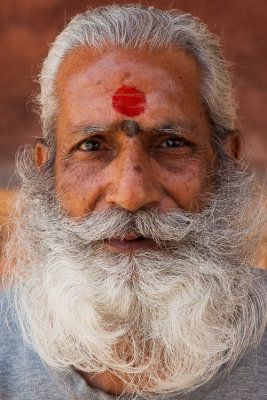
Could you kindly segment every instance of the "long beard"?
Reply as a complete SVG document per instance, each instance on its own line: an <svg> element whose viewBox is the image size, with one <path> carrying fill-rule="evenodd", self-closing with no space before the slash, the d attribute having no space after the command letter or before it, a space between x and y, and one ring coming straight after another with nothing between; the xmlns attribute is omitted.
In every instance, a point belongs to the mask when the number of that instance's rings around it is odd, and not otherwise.
<svg viewBox="0 0 267 400"><path fill-rule="evenodd" d="M16 261L16 266L8 280L12 285L12 300L15 304L18 319L24 335L47 365L55 368L70 366L82 371L96 373L108 371L116 375L128 385L129 390L137 393L150 392L164 393L175 391L189 391L208 382L219 371L229 371L251 346L259 343L266 321L265 286L254 270L247 268L256 245L260 239L264 223L263 212L258 205L251 176L243 171L238 171L229 165L216 175L218 184L205 210L195 214L173 211L160 215L150 210L142 210L132 213L120 209L88 214L82 221L69 218L61 211L59 206L43 193L32 195L31 183L25 179L23 189L18 199L17 210L21 215L16 222L16 228L7 249L7 259ZM158 242L159 249L134 255L118 254L106 249L102 240L133 232Z"/></svg>

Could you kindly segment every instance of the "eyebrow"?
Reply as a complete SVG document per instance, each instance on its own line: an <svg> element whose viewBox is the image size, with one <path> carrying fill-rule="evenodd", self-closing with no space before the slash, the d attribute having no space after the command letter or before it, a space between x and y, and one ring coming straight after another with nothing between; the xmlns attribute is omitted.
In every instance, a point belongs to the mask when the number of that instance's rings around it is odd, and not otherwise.
<svg viewBox="0 0 267 400"><path fill-rule="evenodd" d="M171 122L163 125L157 126L152 130L158 132L168 134L180 137L180 138L184 136L188 136L188 139L193 138L191 139L196 138L196 135L198 131L198 126L194 121L182 120L178 122Z"/></svg>
<svg viewBox="0 0 267 400"><path fill-rule="evenodd" d="M103 125L99 124L90 124L92 125L80 126L76 128L72 131L71 132L72 135L82 136L82 135L94 133L102 133L108 131L108 128Z"/></svg>
<svg viewBox="0 0 267 400"><path fill-rule="evenodd" d="M175 124L170 124L159 126L157 126L152 130L160 133L164 133L180 136L182 135L182 131L188 131L188 128L185 129L185 126L181 124L173 123Z"/></svg>
<svg viewBox="0 0 267 400"><path fill-rule="evenodd" d="M164 133L170 134L181 137L183 133L191 133L197 129L195 125L187 121L181 121L177 122L173 122L161 125L157 125L153 127L145 128L141 128L140 132L146 133L153 132ZM88 134L93 134L106 132L115 130L116 128L119 129L121 123L114 125L106 126L99 124L91 124L84 126L80 126L71 131L71 135L80 136Z"/></svg>

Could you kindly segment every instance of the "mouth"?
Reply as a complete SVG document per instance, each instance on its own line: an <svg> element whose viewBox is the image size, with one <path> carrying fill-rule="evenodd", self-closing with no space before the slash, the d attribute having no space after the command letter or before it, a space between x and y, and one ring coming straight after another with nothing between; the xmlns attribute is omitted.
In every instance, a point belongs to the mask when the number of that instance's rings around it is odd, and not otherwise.
<svg viewBox="0 0 267 400"><path fill-rule="evenodd" d="M159 247L155 241L154 240L132 233L134 234L128 234L123 237L124 238L116 237L108 239L104 239L104 245L105 245L110 249L117 252L123 253L127 253L132 254L136 252L156 249L157 248Z"/></svg>

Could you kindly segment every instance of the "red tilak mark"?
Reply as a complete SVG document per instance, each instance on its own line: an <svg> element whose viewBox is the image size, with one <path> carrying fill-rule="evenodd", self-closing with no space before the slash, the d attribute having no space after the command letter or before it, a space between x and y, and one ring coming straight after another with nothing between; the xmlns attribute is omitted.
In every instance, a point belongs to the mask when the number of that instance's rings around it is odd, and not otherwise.
<svg viewBox="0 0 267 400"><path fill-rule="evenodd" d="M112 105L115 111L116 111L128 116L137 116L145 112L146 102L146 98L144 93L133 87L124 85L116 91L113 96L112 101Z"/></svg>

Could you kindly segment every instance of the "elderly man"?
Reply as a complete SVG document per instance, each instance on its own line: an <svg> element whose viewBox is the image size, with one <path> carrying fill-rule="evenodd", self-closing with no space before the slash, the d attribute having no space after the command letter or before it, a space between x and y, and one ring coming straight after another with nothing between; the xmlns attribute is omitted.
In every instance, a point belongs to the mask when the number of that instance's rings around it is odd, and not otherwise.
<svg viewBox="0 0 267 400"><path fill-rule="evenodd" d="M263 230L264 216L251 174L242 168L240 162L240 135L234 128L234 107L229 79L216 39L198 19L177 11L164 12L150 7L114 5L89 11L74 18L55 41L43 66L40 79L41 91L39 98L44 138L37 141L34 151L27 150L21 155L18 168L23 180L16 205L13 232L6 249L7 269L2 305L1 353L0 399L38 400L140 398L207 399L263 400L267 391L264 331L266 323L266 286L263 275L252 268L253 254Z"/></svg>

